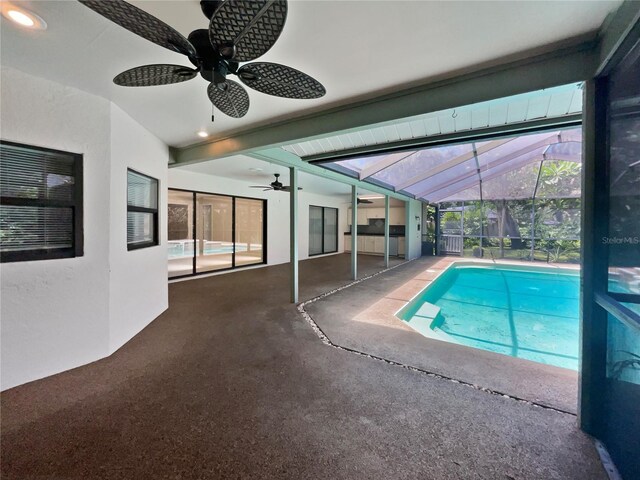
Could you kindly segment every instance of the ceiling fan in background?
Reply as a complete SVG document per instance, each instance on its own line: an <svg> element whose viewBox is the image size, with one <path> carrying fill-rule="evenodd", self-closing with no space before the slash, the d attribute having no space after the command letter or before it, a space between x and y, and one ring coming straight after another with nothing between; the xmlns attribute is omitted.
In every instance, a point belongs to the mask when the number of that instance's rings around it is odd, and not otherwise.
<svg viewBox="0 0 640 480"><path fill-rule="evenodd" d="M357 204L370 204L375 203L371 200L362 198L357 198Z"/></svg>
<svg viewBox="0 0 640 480"><path fill-rule="evenodd" d="M275 181L270 183L269 185L263 185L259 186L255 185L249 188L262 188L264 192L270 190L279 191L290 192L291 190L290 186L286 186L282 184L279 180L280 173L274 173ZM298 190L302 190L302 188L298 186Z"/></svg>
<svg viewBox="0 0 640 480"><path fill-rule="evenodd" d="M209 29L196 29L186 38L174 29L155 17L123 0L78 0L84 5L124 28L156 44L186 56L195 67L166 64L155 64L136 67L121 73L114 78L114 83L121 86L138 87L173 84L193 79L198 73L209 82L207 93L212 104L228 116L235 118L243 117L249 110L249 97L247 91L238 83L226 77L233 74L246 86L263 93L280 97L298 99L310 99L322 97L326 92L322 84L310 76L293 68L276 63L256 62L240 65L241 62L251 61L265 54L279 38L285 23L288 8L286 0L200 0L201 10L209 20Z"/></svg>

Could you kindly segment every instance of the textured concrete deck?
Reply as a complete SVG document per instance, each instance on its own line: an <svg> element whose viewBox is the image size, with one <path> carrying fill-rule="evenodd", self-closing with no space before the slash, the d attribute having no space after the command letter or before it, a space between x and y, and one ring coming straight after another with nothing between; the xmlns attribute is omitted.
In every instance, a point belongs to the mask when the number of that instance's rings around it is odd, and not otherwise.
<svg viewBox="0 0 640 480"><path fill-rule="evenodd" d="M110 358L1 393L2 408L1 467L2 479L57 478L87 479L195 478L478 479L606 479L591 440L577 429L576 417L498 396L324 345L288 300L288 265L282 265L177 283L170 286L170 309ZM309 298L349 281L349 256L339 255L301 263L301 298ZM379 284L392 286L394 276L415 266L411 263L375 278ZM363 275L380 267L380 258L362 258L360 269ZM349 289L353 303L359 302L358 291Z"/></svg>
<svg viewBox="0 0 640 480"><path fill-rule="evenodd" d="M362 282L308 305L304 308L334 344L377 356L526 400L576 414L578 376L575 371L427 338L417 332L394 315L454 261L459 260L454 257L425 257L379 276Z"/></svg>

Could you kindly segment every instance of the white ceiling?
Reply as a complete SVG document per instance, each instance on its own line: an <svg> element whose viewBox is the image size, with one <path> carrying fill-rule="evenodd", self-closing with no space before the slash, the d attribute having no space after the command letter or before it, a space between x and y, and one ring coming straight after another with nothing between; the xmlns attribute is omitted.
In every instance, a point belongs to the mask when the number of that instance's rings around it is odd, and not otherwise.
<svg viewBox="0 0 640 480"><path fill-rule="evenodd" d="M288 168L242 155L238 155L231 157L214 160L178 168L190 171L248 182L253 185L268 185L276 179L273 174L277 173L281 175L280 181L286 185L289 185L289 173ZM307 192L331 195L349 195L352 186L299 171L299 184Z"/></svg>
<svg viewBox="0 0 640 480"><path fill-rule="evenodd" d="M183 146L199 142L196 131L205 127L215 138L283 119L317 111L399 88L412 83L596 30L621 1L531 1L504 2L354 1L290 1L288 19L280 39L260 60L287 64L316 77L327 88L327 96L317 100L281 99L250 91L251 107L244 119L231 119L218 112L215 123L210 122L211 107L206 94L206 82L200 78L180 84L139 89L118 87L110 82L116 74L133 66L155 63L189 64L185 58L153 44L112 23L75 1L16 1L39 15L49 24L45 32L24 31L2 18L0 64L103 96L114 101L140 123L171 146ZM194 29L206 27L207 21L201 12L197 0L138 1L131 2L167 22L186 36Z"/></svg>
<svg viewBox="0 0 640 480"><path fill-rule="evenodd" d="M408 140L427 139L432 136L455 133L549 118L557 118L582 112L582 84L575 83L527 93L420 115L372 126L355 132L339 133L314 140L299 142L284 146L284 149L301 157L337 152L356 148L382 146L389 143Z"/></svg>
<svg viewBox="0 0 640 480"><path fill-rule="evenodd" d="M189 171L247 182L251 185L269 185L275 179L273 174L277 173L281 175L280 180L285 185L289 184L289 172L288 168L243 155L238 155L176 168ZM334 196L344 196L346 204L349 200L351 193L351 186L330 179L299 171L299 185L306 192ZM360 188L357 195L362 198L367 196L378 197L382 195ZM360 204L361 208L383 206L384 202L379 199L374 199L374 204ZM395 206L404 205L401 200L390 198L390 205ZM283 193L269 192L275 195L280 195Z"/></svg>

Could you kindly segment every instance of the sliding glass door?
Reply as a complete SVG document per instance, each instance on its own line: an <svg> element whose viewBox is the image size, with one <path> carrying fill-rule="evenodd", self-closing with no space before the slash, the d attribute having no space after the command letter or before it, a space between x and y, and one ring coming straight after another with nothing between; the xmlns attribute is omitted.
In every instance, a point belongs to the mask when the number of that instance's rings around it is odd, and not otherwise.
<svg viewBox="0 0 640 480"><path fill-rule="evenodd" d="M335 253L338 249L338 209L329 207L309 206L309 256L330 253Z"/></svg>
<svg viewBox="0 0 640 480"><path fill-rule="evenodd" d="M640 25L632 42L618 52L618 60L607 74L587 84L587 131L593 139L586 149L587 156L584 233L583 303L581 386L581 427L604 442L623 478L636 478L640 468L638 449L640 442L640 69Z"/></svg>
<svg viewBox="0 0 640 480"><path fill-rule="evenodd" d="M235 265L240 266L264 263L264 243L266 222L263 221L265 213L264 205L264 201L260 200L244 198L235 198Z"/></svg>
<svg viewBox="0 0 640 480"><path fill-rule="evenodd" d="M192 192L169 190L168 195L168 268L169 277L177 277L192 274L194 266L194 196Z"/></svg>
<svg viewBox="0 0 640 480"><path fill-rule="evenodd" d="M233 239L233 197L196 193L196 210L197 214L196 229L197 244L196 257L196 273L200 273L224 269L228 269L233 267L234 244Z"/></svg>
<svg viewBox="0 0 640 480"><path fill-rule="evenodd" d="M608 127L608 234L603 238L608 252L608 257L606 290L596 297L599 306L606 311L607 337L605 394L601 412L605 420L603 438L624 478L631 478L640 471L640 387L640 42L612 72L608 79L607 123Z"/></svg>
<svg viewBox="0 0 640 480"><path fill-rule="evenodd" d="M235 268L241 266L266 263L265 232L266 201L262 200L188 191L170 189L168 193L168 262L169 278L179 277Z"/></svg>

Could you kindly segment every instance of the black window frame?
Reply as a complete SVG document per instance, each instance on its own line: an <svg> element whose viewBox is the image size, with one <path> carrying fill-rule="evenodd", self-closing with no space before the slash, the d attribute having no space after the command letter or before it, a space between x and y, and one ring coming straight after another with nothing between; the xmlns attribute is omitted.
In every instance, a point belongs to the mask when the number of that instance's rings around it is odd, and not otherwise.
<svg viewBox="0 0 640 480"><path fill-rule="evenodd" d="M311 253L309 250L308 257L338 253L339 249L338 238L339 240L339 209L335 207L328 207L317 205L313 205L309 204L309 219L310 217L311 208L318 208L322 209L322 251L319 253ZM326 209L336 210L336 239L335 243L336 247L335 250L326 251L325 244L325 211ZM310 244L308 248L310 249ZM310 229L310 222L309 227Z"/></svg>
<svg viewBox="0 0 640 480"><path fill-rule="evenodd" d="M73 217L72 224L72 246L67 248L32 249L28 250L0 252L0 263L9 263L27 261L34 261L82 257L84 253L83 214L83 154L3 140L0 140L0 147L4 146L17 147L45 153L68 156L73 159L74 191L73 200L67 201L52 199L34 199L5 196L0 196L0 205L48 208L71 208Z"/></svg>
<svg viewBox="0 0 640 480"><path fill-rule="evenodd" d="M130 212L135 213L147 213L152 214L153 228L153 239L147 242L131 244L127 237L127 251L130 251L157 246L159 245L159 219L160 181L156 178L131 168L127 168L127 232L128 230L128 215ZM156 182L156 208L141 207L129 204L129 200L128 196L129 188L128 176L129 172L146 178Z"/></svg>
<svg viewBox="0 0 640 480"><path fill-rule="evenodd" d="M268 264L268 230L267 226L268 214L268 200L264 198L260 198L238 195L224 194L206 191L168 187L167 191L183 192L192 194L192 206L195 213L198 194L205 195L211 195L230 198L232 199L232 232L234 247L236 242L236 199L243 199L261 201L263 205L263 220L262 225L263 245L262 249L263 253L261 262L242 265L236 265L235 256L235 246L232 254L232 266L209 271L197 272L196 263L196 253L194 248L192 271L191 273L167 277L169 281L204 275L209 275L221 272L225 272L264 265ZM196 223L194 220L191 233L193 239L196 235ZM169 203L169 199L167 202L167 210Z"/></svg>

